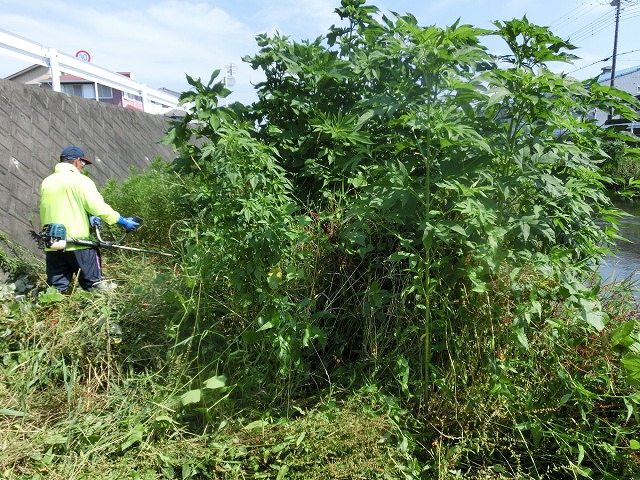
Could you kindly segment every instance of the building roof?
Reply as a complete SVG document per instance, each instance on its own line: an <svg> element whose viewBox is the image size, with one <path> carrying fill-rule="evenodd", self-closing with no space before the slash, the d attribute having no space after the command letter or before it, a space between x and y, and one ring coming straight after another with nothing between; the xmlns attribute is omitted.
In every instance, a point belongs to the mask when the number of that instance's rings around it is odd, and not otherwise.
<svg viewBox="0 0 640 480"><path fill-rule="evenodd" d="M81 77L65 73L60 74L60 83L71 83L75 84L86 83L95 83L85 79ZM117 72L119 74L129 78L131 77L131 72ZM42 81L46 83L51 83L51 78L50 76Z"/></svg>
<svg viewBox="0 0 640 480"><path fill-rule="evenodd" d="M51 84L51 79L49 67L36 64L34 64L10 75L4 78L6 80L20 80L28 74L34 74L29 78L34 79L37 74L41 83L46 83ZM62 72L60 76L60 82L66 84L70 83L74 84L87 83L93 83L92 81L73 75ZM132 72L116 72L128 78L132 78Z"/></svg>
<svg viewBox="0 0 640 480"><path fill-rule="evenodd" d="M627 75L635 73L640 71L640 65L632 67L622 70L617 70L615 74L616 79ZM598 82L610 81L611 77L611 70L608 66L605 70L604 68L603 71L598 78Z"/></svg>
<svg viewBox="0 0 640 480"><path fill-rule="evenodd" d="M39 70L45 71L49 71L49 67L43 66L38 64L34 64L19 71L4 77L5 80L12 80L30 72L35 72Z"/></svg>

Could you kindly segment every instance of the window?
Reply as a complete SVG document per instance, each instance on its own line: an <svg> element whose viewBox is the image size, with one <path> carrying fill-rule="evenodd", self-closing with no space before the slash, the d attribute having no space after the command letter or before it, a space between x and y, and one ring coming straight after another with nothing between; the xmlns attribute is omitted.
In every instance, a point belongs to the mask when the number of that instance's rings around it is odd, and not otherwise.
<svg viewBox="0 0 640 480"><path fill-rule="evenodd" d="M103 86L105 85L99 85L98 83L98 91L99 99L112 99L113 97L113 92L111 87Z"/></svg>
<svg viewBox="0 0 640 480"><path fill-rule="evenodd" d="M132 101L142 101L142 97L137 95L132 94L128 92L123 92L124 98L125 98Z"/></svg>
<svg viewBox="0 0 640 480"><path fill-rule="evenodd" d="M66 84L61 86L62 88L63 93L65 93L71 95L78 96L82 97L82 85Z"/></svg>
<svg viewBox="0 0 640 480"><path fill-rule="evenodd" d="M93 84L65 84L61 85L62 92L67 94L81 97L89 99L95 99L95 92Z"/></svg>

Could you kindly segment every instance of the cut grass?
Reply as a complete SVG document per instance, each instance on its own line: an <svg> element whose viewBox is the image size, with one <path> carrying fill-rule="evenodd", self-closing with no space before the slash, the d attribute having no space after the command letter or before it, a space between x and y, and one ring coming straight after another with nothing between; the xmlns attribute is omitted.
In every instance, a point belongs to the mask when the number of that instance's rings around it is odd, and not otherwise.
<svg viewBox="0 0 640 480"><path fill-rule="evenodd" d="M252 478L280 478L314 480L329 479L377 479L400 478L410 458L403 449L402 435L389 417L364 405L361 398L352 398L338 404L332 403L302 414L296 418L269 422L236 418L222 421L216 432L203 435L189 434L149 396L143 396L148 389L131 383L130 388L115 389L85 398L71 411L63 402L54 403L54 399L23 417L5 418L0 425L4 453L0 465L0 473L12 479L43 478L56 480L85 479L100 480L130 478L208 478L224 480ZM64 391L58 391L58 397L64 397Z"/></svg>

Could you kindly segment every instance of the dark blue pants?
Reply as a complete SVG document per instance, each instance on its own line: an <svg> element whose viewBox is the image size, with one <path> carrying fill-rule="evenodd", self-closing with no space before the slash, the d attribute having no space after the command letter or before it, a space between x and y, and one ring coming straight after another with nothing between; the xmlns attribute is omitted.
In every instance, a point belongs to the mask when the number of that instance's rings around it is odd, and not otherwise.
<svg viewBox="0 0 640 480"><path fill-rule="evenodd" d="M96 283L102 281L102 271L98 251L94 248L89 248L70 251L46 251L46 265L47 281L49 285L55 287L61 292L67 290L74 274L78 273L78 280L81 287L85 290L93 290Z"/></svg>

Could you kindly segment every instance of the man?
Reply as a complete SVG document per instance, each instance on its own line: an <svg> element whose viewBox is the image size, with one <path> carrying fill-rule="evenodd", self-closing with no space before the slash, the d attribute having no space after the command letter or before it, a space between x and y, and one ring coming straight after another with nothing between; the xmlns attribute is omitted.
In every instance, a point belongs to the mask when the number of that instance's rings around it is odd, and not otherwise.
<svg viewBox="0 0 640 480"><path fill-rule="evenodd" d="M90 217L93 224L99 224L101 218L109 225L117 223L123 226L127 231L132 231L140 225L132 218L123 217L104 201L95 184L89 177L81 173L84 167L93 163L86 158L83 149L72 145L63 149L60 156L60 162L56 165L54 173L45 178L41 185L39 206L41 225L54 224L61 224L65 226L68 237L78 239L90 239ZM100 259L96 248L71 244L67 244L65 250L45 249L47 281L49 285L56 287L61 292L67 290L74 274L78 272L78 280L81 287L88 291L104 288Z"/></svg>

